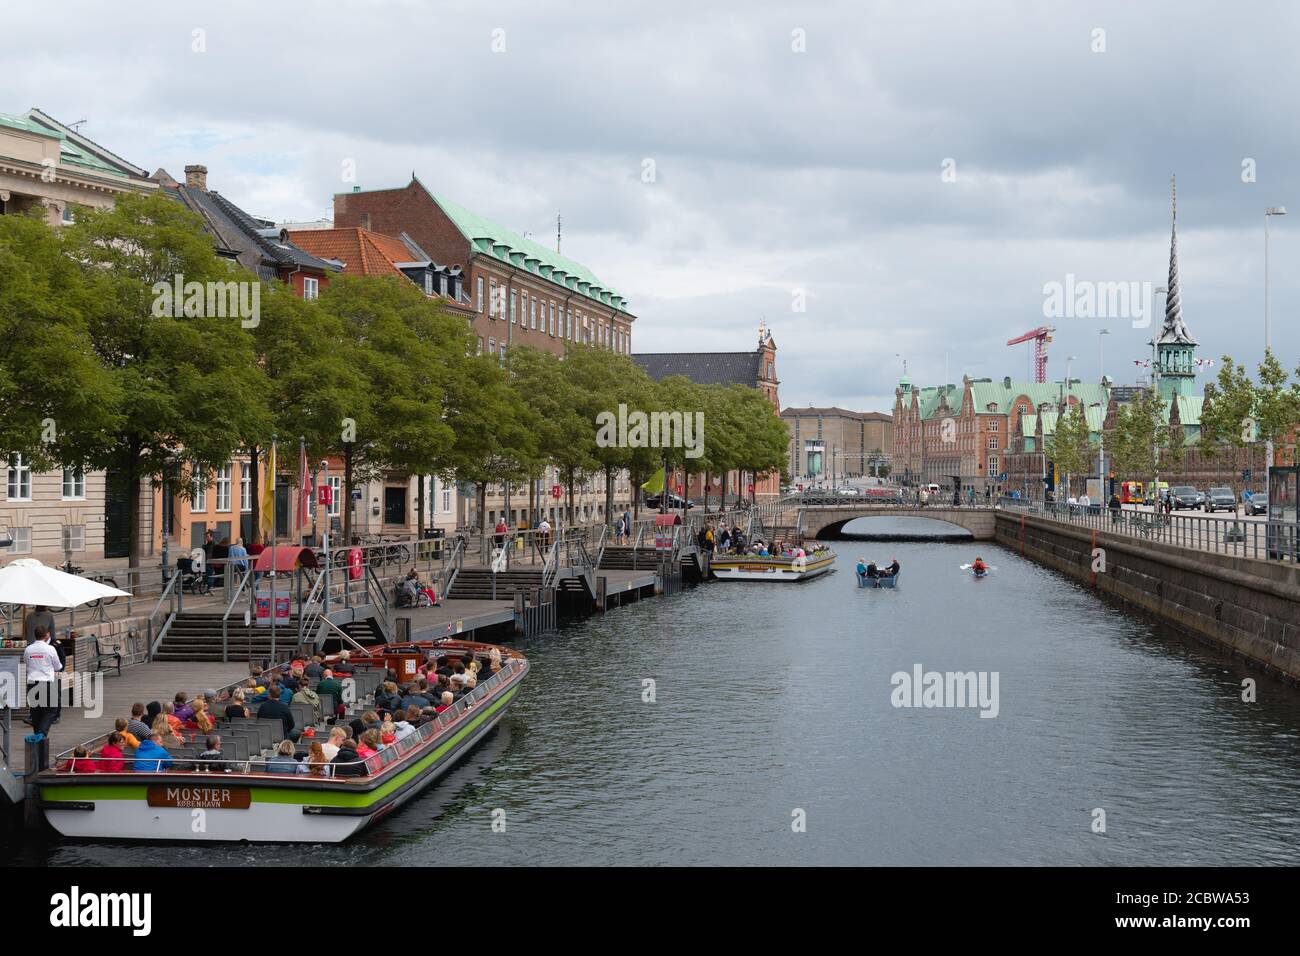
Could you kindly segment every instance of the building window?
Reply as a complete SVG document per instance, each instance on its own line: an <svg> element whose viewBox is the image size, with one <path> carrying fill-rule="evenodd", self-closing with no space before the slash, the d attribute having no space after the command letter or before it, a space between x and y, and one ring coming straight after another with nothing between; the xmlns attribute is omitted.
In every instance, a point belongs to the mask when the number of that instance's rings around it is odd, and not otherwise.
<svg viewBox="0 0 1300 956"><path fill-rule="evenodd" d="M343 491L343 476L329 476L328 481L331 491L331 503L328 508L328 515L332 517L337 517L341 512L341 498Z"/></svg>
<svg viewBox="0 0 1300 956"><path fill-rule="evenodd" d="M513 291L510 294L509 320L511 324L515 324L517 316L517 293Z"/></svg>
<svg viewBox="0 0 1300 956"><path fill-rule="evenodd" d="M227 464L218 468L216 475L216 511L221 512L227 512L231 510L232 465Z"/></svg>
<svg viewBox="0 0 1300 956"><path fill-rule="evenodd" d="M7 496L10 501L31 501L31 467L25 464L20 454L12 454L9 459L8 482Z"/></svg>
<svg viewBox="0 0 1300 956"><path fill-rule="evenodd" d="M530 329L535 330L537 329L537 301L535 297L532 297L530 301Z"/></svg>
<svg viewBox="0 0 1300 956"><path fill-rule="evenodd" d="M988 436L988 449L993 450L997 450L999 447L999 440L997 436Z"/></svg>
<svg viewBox="0 0 1300 956"><path fill-rule="evenodd" d="M251 495L251 479L250 464L246 462L241 463L241 487L240 510L246 512L251 511L252 498Z"/></svg>
<svg viewBox="0 0 1300 956"><path fill-rule="evenodd" d="M995 419L989 421L988 426L988 431L993 432L997 432L999 429L999 422Z"/></svg>
<svg viewBox="0 0 1300 956"><path fill-rule="evenodd" d="M483 337L478 335L477 340L477 344L476 355L482 355L483 351Z"/></svg>
<svg viewBox="0 0 1300 956"><path fill-rule="evenodd" d="M75 214L71 204L69 203L65 203L62 210L61 217L62 224L71 224L75 223Z"/></svg>
<svg viewBox="0 0 1300 956"><path fill-rule="evenodd" d="M207 512L207 495L206 476L196 474L192 480L191 512Z"/></svg>
<svg viewBox="0 0 1300 956"><path fill-rule="evenodd" d="M424 290L426 295L433 295L433 279L432 274L426 271L424 275Z"/></svg>
<svg viewBox="0 0 1300 956"><path fill-rule="evenodd" d="M988 471L987 473L989 477L996 476L999 472L999 459L995 456L990 456L988 459Z"/></svg>
<svg viewBox="0 0 1300 956"><path fill-rule="evenodd" d="M85 525L63 525L62 530L62 548L64 552L79 552L85 550Z"/></svg>
<svg viewBox="0 0 1300 956"><path fill-rule="evenodd" d="M556 306L553 300L550 302L549 317L549 335L553 338L556 334Z"/></svg>
<svg viewBox="0 0 1300 956"><path fill-rule="evenodd" d="M303 296L304 300L314 300L318 298L319 292L319 279L311 277L304 277L303 282Z"/></svg>
<svg viewBox="0 0 1300 956"><path fill-rule="evenodd" d="M490 284L489 313L489 318L495 318L497 314L498 296L497 284L493 278Z"/></svg>
<svg viewBox="0 0 1300 956"><path fill-rule="evenodd" d="M476 281L477 301L477 309L478 313L482 314L484 310L484 281L482 276L478 276Z"/></svg>
<svg viewBox="0 0 1300 956"><path fill-rule="evenodd" d="M442 509L444 513L450 513L452 510L451 489L445 485L442 489Z"/></svg>
<svg viewBox="0 0 1300 956"><path fill-rule="evenodd" d="M496 341L494 337L489 337L488 342L488 352L491 356L496 354Z"/></svg>
<svg viewBox="0 0 1300 956"><path fill-rule="evenodd" d="M439 278L439 289L440 293L443 297L447 297L449 292L448 281L448 276L442 273Z"/></svg>
<svg viewBox="0 0 1300 956"><path fill-rule="evenodd" d="M83 468L63 468L63 485L62 496L64 500L84 500L86 495L85 490L85 474Z"/></svg>
<svg viewBox="0 0 1300 956"><path fill-rule="evenodd" d="M31 531L30 527L11 527L8 532L11 539L12 543L7 550L9 554L26 554L31 552Z"/></svg>

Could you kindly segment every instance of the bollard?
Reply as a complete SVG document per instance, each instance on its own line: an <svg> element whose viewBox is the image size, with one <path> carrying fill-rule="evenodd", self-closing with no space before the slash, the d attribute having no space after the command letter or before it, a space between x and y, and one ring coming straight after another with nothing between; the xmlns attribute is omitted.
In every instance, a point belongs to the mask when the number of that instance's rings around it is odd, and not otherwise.
<svg viewBox="0 0 1300 956"><path fill-rule="evenodd" d="M48 764L48 738L42 734L35 733L25 736L24 819L28 827L39 827L42 820L38 788L35 782L36 774L45 769Z"/></svg>

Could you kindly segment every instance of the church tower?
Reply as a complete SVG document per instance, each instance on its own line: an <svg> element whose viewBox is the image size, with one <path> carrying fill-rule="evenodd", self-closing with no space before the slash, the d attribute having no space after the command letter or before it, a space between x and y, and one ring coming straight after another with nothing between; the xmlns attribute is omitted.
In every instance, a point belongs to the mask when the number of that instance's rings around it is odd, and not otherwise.
<svg viewBox="0 0 1300 956"><path fill-rule="evenodd" d="M1178 265L1176 221L1176 182L1171 177L1172 227L1168 287L1164 324L1157 341L1157 356L1160 396L1167 402L1175 396L1190 396L1194 394L1196 368L1195 358L1196 341L1190 334L1182 318Z"/></svg>

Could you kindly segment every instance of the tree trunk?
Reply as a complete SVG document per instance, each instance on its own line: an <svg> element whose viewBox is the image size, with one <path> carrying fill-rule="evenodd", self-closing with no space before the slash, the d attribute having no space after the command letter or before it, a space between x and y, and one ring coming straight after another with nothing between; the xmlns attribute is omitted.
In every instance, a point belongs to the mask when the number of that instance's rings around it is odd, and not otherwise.
<svg viewBox="0 0 1300 956"><path fill-rule="evenodd" d="M576 522L574 500L574 474L571 470L566 473L567 499L567 516L566 525L573 526Z"/></svg>
<svg viewBox="0 0 1300 956"><path fill-rule="evenodd" d="M528 509L529 513L528 522L529 529L535 529L538 523L536 511L537 511L537 481L536 477L529 478L529 500Z"/></svg>
<svg viewBox="0 0 1300 956"><path fill-rule="evenodd" d="M143 539L139 523L140 510L141 477L139 473L139 443L133 440L129 445L130 460L124 470L128 476L126 483L128 501L126 503L128 526L128 560L130 568L138 568L141 562Z"/></svg>
<svg viewBox="0 0 1300 956"><path fill-rule="evenodd" d="M612 469L607 465L604 470L605 476L605 504L604 511L606 524L613 524L614 496L614 477Z"/></svg>
<svg viewBox="0 0 1300 956"><path fill-rule="evenodd" d="M486 523L485 525L486 513L486 504L487 482L481 480L477 487L478 529L480 535L486 534Z"/></svg>

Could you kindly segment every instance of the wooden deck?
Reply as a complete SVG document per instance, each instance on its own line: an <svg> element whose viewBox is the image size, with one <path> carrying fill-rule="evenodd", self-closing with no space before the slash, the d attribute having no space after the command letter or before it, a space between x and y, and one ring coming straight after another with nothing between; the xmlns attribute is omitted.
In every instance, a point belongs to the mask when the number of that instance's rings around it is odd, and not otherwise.
<svg viewBox="0 0 1300 956"><path fill-rule="evenodd" d="M394 618L408 618L411 622L411 639L416 640L429 640L459 634L469 634L478 629L514 622L513 601L504 600L452 599L446 600L437 607L394 610Z"/></svg>

